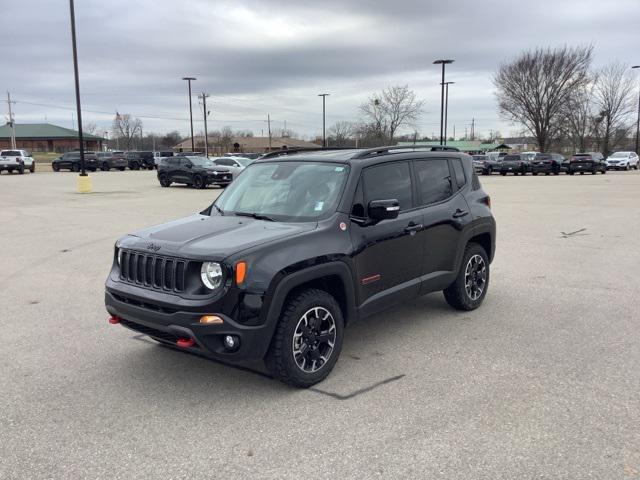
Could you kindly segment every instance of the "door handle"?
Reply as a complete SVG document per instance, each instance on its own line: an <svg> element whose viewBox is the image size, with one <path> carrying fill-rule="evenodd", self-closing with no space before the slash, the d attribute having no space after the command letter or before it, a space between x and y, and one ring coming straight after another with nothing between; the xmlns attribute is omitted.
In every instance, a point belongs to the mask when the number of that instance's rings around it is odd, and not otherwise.
<svg viewBox="0 0 640 480"><path fill-rule="evenodd" d="M453 218L460 218L465 216L468 215L469 212L467 210L463 210L459 208L452 214Z"/></svg>
<svg viewBox="0 0 640 480"><path fill-rule="evenodd" d="M409 224L404 230L407 233L414 233L418 231L422 230L423 226L422 224L414 224L413 222Z"/></svg>

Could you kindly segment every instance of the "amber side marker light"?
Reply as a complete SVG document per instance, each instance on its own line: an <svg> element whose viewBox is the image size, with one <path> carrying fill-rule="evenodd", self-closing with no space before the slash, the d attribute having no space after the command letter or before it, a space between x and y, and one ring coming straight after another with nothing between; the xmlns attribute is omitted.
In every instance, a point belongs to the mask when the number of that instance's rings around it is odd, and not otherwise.
<svg viewBox="0 0 640 480"><path fill-rule="evenodd" d="M245 277L246 271L246 262L242 261L236 263L235 268L235 278L236 284L240 284L243 283Z"/></svg>
<svg viewBox="0 0 640 480"><path fill-rule="evenodd" d="M491 198L490 196L486 196L484 200L485 204L491 209Z"/></svg>
<svg viewBox="0 0 640 480"><path fill-rule="evenodd" d="M214 324L219 325L224 323L223 319L218 316L214 315L204 315L199 319L199 323L204 324Z"/></svg>

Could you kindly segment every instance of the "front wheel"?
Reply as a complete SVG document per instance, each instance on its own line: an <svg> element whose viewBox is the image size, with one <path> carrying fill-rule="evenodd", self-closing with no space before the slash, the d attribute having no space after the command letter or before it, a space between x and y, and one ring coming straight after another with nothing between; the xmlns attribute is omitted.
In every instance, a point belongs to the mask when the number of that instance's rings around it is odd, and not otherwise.
<svg viewBox="0 0 640 480"><path fill-rule="evenodd" d="M80 170L79 164L75 163L72 166L72 171L75 172L79 172Z"/></svg>
<svg viewBox="0 0 640 480"><path fill-rule="evenodd" d="M118 167L119 172L120 171L124 171L125 169L125 167Z"/></svg>
<svg viewBox="0 0 640 480"><path fill-rule="evenodd" d="M206 184L203 177L199 174L194 176L193 181L193 187L197 189L204 189L206 186Z"/></svg>
<svg viewBox="0 0 640 480"><path fill-rule="evenodd" d="M266 359L267 366L275 378L287 384L298 387L307 388L323 380L331 371L337 361L342 347L344 322L341 310L333 296L323 290L315 289L306 289L290 298L283 310Z"/></svg>
<svg viewBox="0 0 640 480"><path fill-rule="evenodd" d="M30 173L34 173L35 171L35 162L33 162L29 168Z"/></svg>
<svg viewBox="0 0 640 480"><path fill-rule="evenodd" d="M106 162L104 162L101 167L101 170L104 171L109 171L110 169L109 164Z"/></svg>
<svg viewBox="0 0 640 480"><path fill-rule="evenodd" d="M483 247L475 243L470 243L466 247L460 269L454 282L443 291L446 300L449 305L456 309L466 311L473 310L480 306L486 295L489 283L489 261L487 253Z"/></svg>
<svg viewBox="0 0 640 480"><path fill-rule="evenodd" d="M53 171L55 172L59 172L60 170L60 168L58 164L54 163L53 162L52 167Z"/></svg>
<svg viewBox="0 0 640 480"><path fill-rule="evenodd" d="M170 187L172 182L171 182L166 174L161 174L159 177L159 181L161 186L167 188L165 187Z"/></svg>

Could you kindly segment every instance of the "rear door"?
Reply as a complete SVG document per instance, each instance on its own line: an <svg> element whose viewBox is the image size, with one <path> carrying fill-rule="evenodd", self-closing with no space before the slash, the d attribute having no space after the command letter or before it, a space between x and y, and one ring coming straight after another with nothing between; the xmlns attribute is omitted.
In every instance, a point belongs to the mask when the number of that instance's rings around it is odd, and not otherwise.
<svg viewBox="0 0 640 480"><path fill-rule="evenodd" d="M357 190L352 211L352 220L351 236L354 247L354 261L356 273L356 282L359 302L362 306L362 314L366 316L396 303L416 296L419 290L421 266L423 251L422 213L416 206L411 170L409 160L371 166L364 169ZM373 200L386 200L397 199L400 205L400 212L396 219L384 220L374 224L369 223L366 206Z"/></svg>
<svg viewBox="0 0 640 480"><path fill-rule="evenodd" d="M472 180L465 175L461 159L432 158L413 161L419 204L423 214L424 235L424 253L421 271L423 292L437 290L447 287L449 277L456 268L456 258L462 239L462 230L471 220L469 207L461 190Z"/></svg>

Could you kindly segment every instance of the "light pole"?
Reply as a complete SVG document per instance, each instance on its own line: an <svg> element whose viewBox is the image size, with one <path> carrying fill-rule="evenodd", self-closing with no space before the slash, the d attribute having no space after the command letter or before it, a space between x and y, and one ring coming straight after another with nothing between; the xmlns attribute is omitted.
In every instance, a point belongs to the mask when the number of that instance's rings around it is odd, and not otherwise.
<svg viewBox="0 0 640 480"><path fill-rule="evenodd" d="M322 94L317 95L321 97L322 97L323 113L323 137L322 135L323 141L323 147L327 147L326 140L326 122L325 124L326 115L325 117L326 111L326 107L325 103L326 99L326 96L328 96L331 94L324 93Z"/></svg>
<svg viewBox="0 0 640 480"><path fill-rule="evenodd" d="M447 143L447 137L448 117L448 94L449 86L450 84L454 84L456 82L445 82L445 103L444 124L444 145L448 144ZM455 131L454 133L454 138L455 136Z"/></svg>
<svg viewBox="0 0 640 480"><path fill-rule="evenodd" d="M86 173L85 164L84 147L84 143L82 125L80 94L78 64L76 38L75 17L74 0L70 0L70 15L74 73L75 85L76 107L78 119L78 131L80 154L80 162L81 172L78 178L77 185L78 192L83 193L87 193L91 191L91 183Z"/></svg>
<svg viewBox="0 0 640 480"><path fill-rule="evenodd" d="M638 102L638 113L636 129L636 153L640 155L640 89L639 87ZM636 65L631 67L634 69L640 68L640 65Z"/></svg>
<svg viewBox="0 0 640 480"><path fill-rule="evenodd" d="M441 107L440 130L440 145L443 145L444 136L444 107L445 85L445 65L450 64L455 61L451 59L440 59L433 62L433 64L441 64L442 66L441 94Z"/></svg>
<svg viewBox="0 0 640 480"><path fill-rule="evenodd" d="M191 82L196 80L196 77L183 77L182 79L188 82L189 107L190 115L190 127L192 152L195 151L194 139L193 130L193 122L192 107L192 103Z"/></svg>

